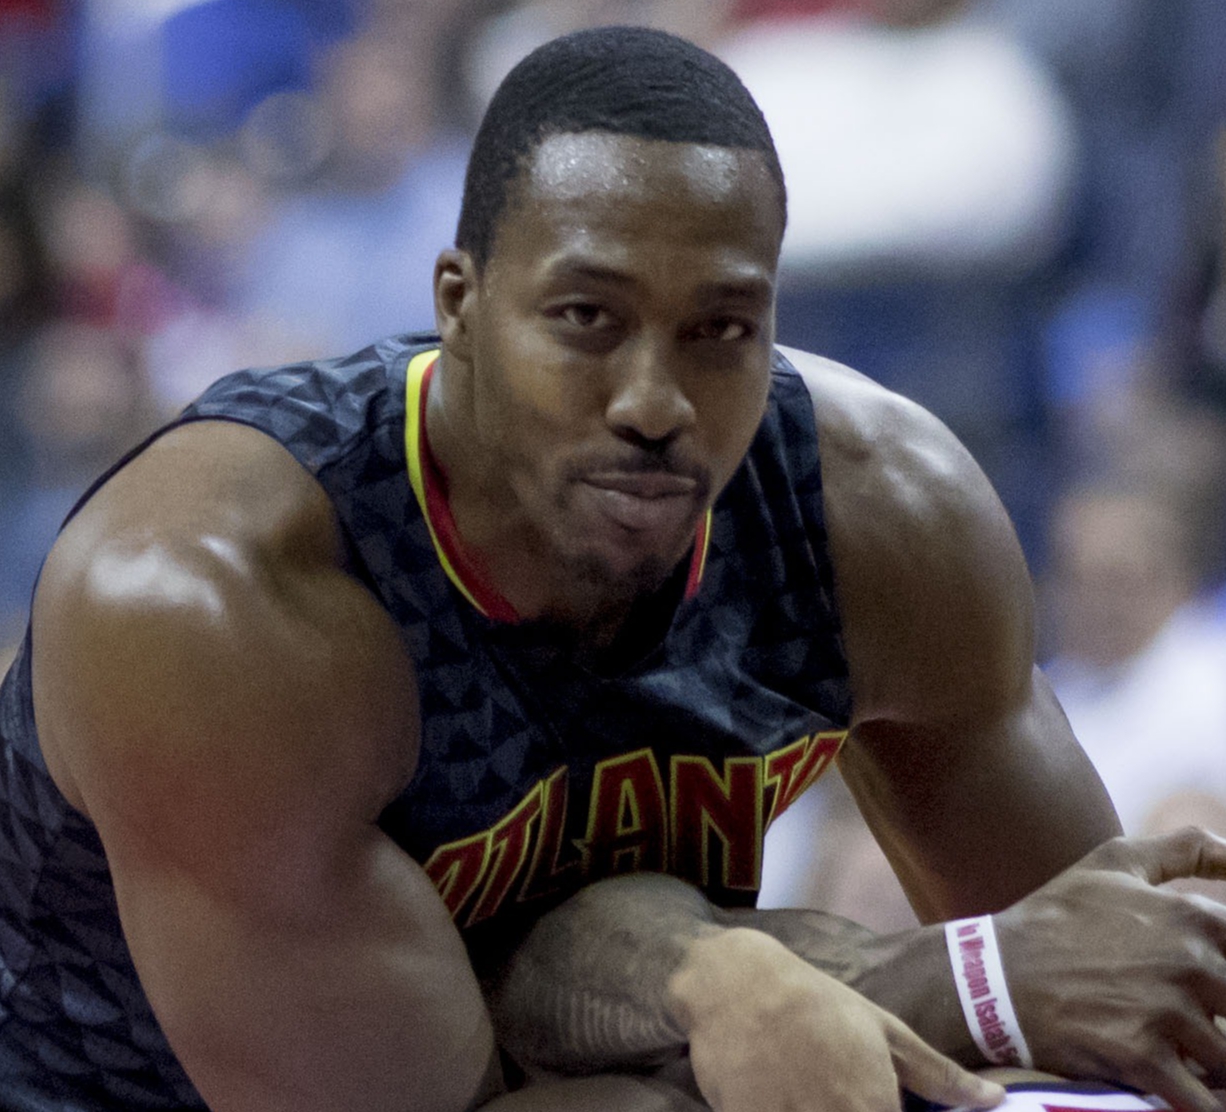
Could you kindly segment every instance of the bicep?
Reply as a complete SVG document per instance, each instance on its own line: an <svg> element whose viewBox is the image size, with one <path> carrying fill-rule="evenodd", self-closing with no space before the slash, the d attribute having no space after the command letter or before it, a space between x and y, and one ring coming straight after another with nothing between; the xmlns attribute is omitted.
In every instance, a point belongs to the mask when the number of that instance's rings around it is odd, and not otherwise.
<svg viewBox="0 0 1226 1112"><path fill-rule="evenodd" d="M71 793L95 823L107 854L126 940L147 995L176 1053L211 1107L222 1110L465 1107L485 1068L492 1038L484 1006L458 935L423 871L376 828L377 813L412 772L417 724L412 670L389 619L362 587L334 567L326 521L251 539L240 530L126 527L110 493L69 528L47 568L35 607L35 701L40 733Z"/></svg>
<svg viewBox="0 0 1226 1112"><path fill-rule="evenodd" d="M851 380L826 409L822 461L835 587L843 622L853 701L852 730L839 762L851 789L922 917L933 918L1002 906L1035 887L1119 829L1111 805L1034 661L1034 609L1030 577L1010 521L982 471L947 429L923 410L859 380Z"/></svg>
<svg viewBox="0 0 1226 1112"><path fill-rule="evenodd" d="M140 651L98 634L112 623L86 620L82 646L65 645L67 663L91 648L119 659L117 672L101 664L68 715L43 707L107 854L125 936L144 989L172 1047L206 1100L218 1112L261 1110L401 1109L407 1104L459 1110L467 1105L489 1059L492 1036L481 995L457 932L423 870L379 831L375 821L384 792L371 768L382 747L366 748L387 726L371 709L382 701L377 685L322 648L328 636L316 628L313 647L294 653L288 670L261 641L243 638L232 671L209 657L225 653L208 630L195 628L188 653L148 634L165 619L145 615ZM319 652L335 667L314 669L308 657ZM103 708L97 684L112 688ZM363 694L363 708L343 693Z"/></svg>
<svg viewBox="0 0 1226 1112"><path fill-rule="evenodd" d="M344 874L305 892L299 905L226 897L189 866L170 869L121 847L110 855L121 919L142 984L170 1043L211 1108L224 1112L253 1109L300 1112L355 1108L396 1110L409 1106L459 1110L467 1106L490 1060L492 1040L488 1017L461 943L424 872L382 834L373 828L337 861Z"/></svg>

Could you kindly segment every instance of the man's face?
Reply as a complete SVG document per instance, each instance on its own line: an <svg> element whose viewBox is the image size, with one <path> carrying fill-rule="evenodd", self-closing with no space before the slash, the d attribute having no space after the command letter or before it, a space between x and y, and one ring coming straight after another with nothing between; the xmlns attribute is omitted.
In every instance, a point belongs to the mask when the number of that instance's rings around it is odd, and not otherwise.
<svg viewBox="0 0 1226 1112"><path fill-rule="evenodd" d="M686 553L700 517L740 464L762 416L769 380L775 271L782 228L776 193L761 154L590 132L549 137L513 188L489 260L469 299L472 423L489 472L508 489L516 527L555 575L592 593L617 596L654 589Z"/></svg>

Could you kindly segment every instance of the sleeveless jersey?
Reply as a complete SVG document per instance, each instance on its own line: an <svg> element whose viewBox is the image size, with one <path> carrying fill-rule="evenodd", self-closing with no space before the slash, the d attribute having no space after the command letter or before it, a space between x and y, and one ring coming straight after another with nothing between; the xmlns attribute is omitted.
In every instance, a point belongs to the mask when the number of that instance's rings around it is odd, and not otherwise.
<svg viewBox="0 0 1226 1112"><path fill-rule="evenodd" d="M281 442L328 493L340 523L352 572L369 587L398 626L416 669L422 721L420 761L411 781L380 817L381 828L425 868L478 959L487 936L512 937L522 924L592 879L630 870L668 871L695 883L720 905L751 905L757 893L765 828L830 764L845 734L850 701L822 517L821 483L812 402L801 378L779 353L773 359L768 409L748 455L700 528L671 623L643 657L612 675L590 671L537 624L512 621L501 600L468 573L435 480L424 427L424 403L437 336L392 337L347 358L235 374L219 381L172 423L218 419L247 423ZM94 827L57 792L40 753L32 714L29 633L0 693L0 1109L51 1112L204 1107L152 1015L124 942L103 848Z"/></svg>

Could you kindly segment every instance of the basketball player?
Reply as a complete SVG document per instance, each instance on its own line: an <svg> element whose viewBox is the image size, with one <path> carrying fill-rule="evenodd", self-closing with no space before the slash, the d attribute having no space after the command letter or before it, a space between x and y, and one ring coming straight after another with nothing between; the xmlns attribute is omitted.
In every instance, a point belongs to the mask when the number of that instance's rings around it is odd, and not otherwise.
<svg viewBox="0 0 1226 1112"><path fill-rule="evenodd" d="M841 753L842 769L926 921L991 912L1019 1023L1039 1067L1133 1082L1201 1112L1217 1107L1205 1086L1226 1059L1211 1013L1226 1006L1219 911L1153 889L1168 874L1226 873L1226 848L1204 834L1130 844L1032 661L1031 587L1005 513L968 455L932 417L844 368L773 345L772 304L786 196L768 131L740 82L712 57L672 37L618 28L560 39L524 61L494 99L473 152L457 244L435 263L438 335L389 338L351 357L230 376L97 484L64 529L43 570L29 633L3 688L3 924L0 930L0 1107L27 1111L214 1108L215 1112L319 1112L699 1108L736 1112L896 1109L900 1084L940 1103L990 1106L1003 1092L954 1064L981 1065L940 925L883 941L821 915L754 912L763 829Z"/></svg>

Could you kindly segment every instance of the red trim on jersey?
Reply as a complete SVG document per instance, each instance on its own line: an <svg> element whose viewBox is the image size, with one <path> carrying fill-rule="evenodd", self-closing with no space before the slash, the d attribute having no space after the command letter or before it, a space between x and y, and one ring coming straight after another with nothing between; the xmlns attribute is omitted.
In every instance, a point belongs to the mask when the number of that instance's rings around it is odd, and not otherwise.
<svg viewBox="0 0 1226 1112"><path fill-rule="evenodd" d="M709 508L701 517L697 527L695 540L691 555L690 566L684 592L684 599L689 600L697 595L705 568L710 538L711 512Z"/></svg>
<svg viewBox="0 0 1226 1112"><path fill-rule="evenodd" d="M433 360L422 372L418 418L419 424L420 461L427 513L430 526L446 560L481 611L492 620L513 623L522 620L513 605L482 576L476 566L465 556L460 537L445 494L445 479L429 446L426 418L428 388L437 360ZM696 596L703 576L710 538L711 510L701 516L696 531L683 598L688 600Z"/></svg>
<svg viewBox="0 0 1226 1112"><path fill-rule="evenodd" d="M432 361L423 373L420 394L419 428L420 458L427 512L430 524L445 557L482 612L493 620L510 623L518 622L521 618L510 602L488 582L465 556L456 525L444 492L445 479L429 447L426 419L426 408L429 383L437 361Z"/></svg>

